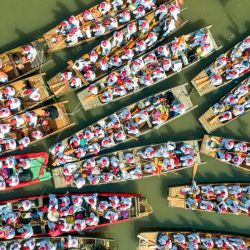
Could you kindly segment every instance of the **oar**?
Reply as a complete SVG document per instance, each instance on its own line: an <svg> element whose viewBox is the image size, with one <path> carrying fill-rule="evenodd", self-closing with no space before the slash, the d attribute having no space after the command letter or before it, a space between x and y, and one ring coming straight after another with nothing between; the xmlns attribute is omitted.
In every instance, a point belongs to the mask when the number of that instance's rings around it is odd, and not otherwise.
<svg viewBox="0 0 250 250"><path fill-rule="evenodd" d="M192 179L194 180L197 172L198 170L198 164L196 160L194 163L193 172Z"/></svg>
<svg viewBox="0 0 250 250"><path fill-rule="evenodd" d="M142 240L148 243L148 242L152 244L154 245L152 246L148 246L150 247L157 248L157 242L155 241L153 241L141 235L138 235L137 237Z"/></svg>

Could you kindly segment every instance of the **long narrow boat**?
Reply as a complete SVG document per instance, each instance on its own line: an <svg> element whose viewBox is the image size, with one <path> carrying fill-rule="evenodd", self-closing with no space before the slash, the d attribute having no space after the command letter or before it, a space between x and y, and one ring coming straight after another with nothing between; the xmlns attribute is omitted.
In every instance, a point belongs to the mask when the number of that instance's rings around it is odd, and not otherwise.
<svg viewBox="0 0 250 250"><path fill-rule="evenodd" d="M72 187L82 188L88 185L98 185L112 183L124 182L130 180L136 180L148 177L164 175L193 167L196 164L202 164L199 153L199 142L194 140L195 141L174 142L170 142L160 144L138 147L122 151L115 152L101 156L87 159L79 162L66 164L61 167L52 168L52 172L55 188Z"/></svg>
<svg viewBox="0 0 250 250"><path fill-rule="evenodd" d="M242 41L234 46L234 47L218 57L212 64L205 69L200 72L191 82L198 92L200 96L207 94L228 84L234 80L248 73L250 69L248 59L250 52L250 35Z"/></svg>
<svg viewBox="0 0 250 250"><path fill-rule="evenodd" d="M39 39L30 43L0 54L0 84L6 84L17 80L36 71L40 68L45 64L49 62L48 58L46 56L46 50L44 47L44 43L43 39Z"/></svg>
<svg viewBox="0 0 250 250"><path fill-rule="evenodd" d="M0 116L0 120L8 118L14 115L25 111L31 109L53 97L49 92L45 84L45 78L44 80L45 73L36 75L23 79L0 87L0 105L1 103L0 113L3 109L5 111Z"/></svg>
<svg viewBox="0 0 250 250"><path fill-rule="evenodd" d="M250 90L250 78L247 78L228 93L217 102L204 113L199 119L204 129L209 133L210 133L219 128L238 118L247 113L250 109L250 96L249 98Z"/></svg>
<svg viewBox="0 0 250 250"><path fill-rule="evenodd" d="M84 249L89 250L99 250L97 249L106 250L115 250L116 248L114 239L102 238L98 238L82 236L75 236L67 235L69 236L55 237L39 237L28 239L20 239L1 241L0 246L1 249L32 249L27 247L38 246L33 249L39 249L39 247L48 247L47 249L61 250L65 249L84 250ZM20 246L22 248L13 248Z"/></svg>
<svg viewBox="0 0 250 250"><path fill-rule="evenodd" d="M207 57L219 48L218 47L210 31L211 25L189 34L176 38L172 41L162 45L146 54L128 63L128 64L105 77L101 79L93 85L79 93L78 97L84 109L87 110L107 104L135 93L141 90L165 80Z"/></svg>
<svg viewBox="0 0 250 250"><path fill-rule="evenodd" d="M250 191L250 183L224 183L202 184L197 185L193 180L193 185L181 186L173 187L169 188L169 195L168 199L170 208L171 207L189 209L201 211L222 213L226 214L243 215L250 215L250 199L249 195Z"/></svg>
<svg viewBox="0 0 250 250"><path fill-rule="evenodd" d="M23 149L31 145L73 126L75 124L70 121L65 105L69 101L65 101L56 103L39 108L28 111L22 114L16 115L3 121L1 125L2 132L0 142L0 154L8 153L18 148Z"/></svg>
<svg viewBox="0 0 250 250"><path fill-rule="evenodd" d="M61 194L30 197L19 199L3 201L0 202L3 214L0 219L2 226L0 238L5 239L21 238L26 239L31 237L44 236L58 236L67 233L72 233L85 231L97 228L128 221L147 216L152 213L152 209L147 202L147 200L139 194L103 193L95 194L85 193L80 193L76 194ZM14 217L11 217L11 213L19 211Z"/></svg>
<svg viewBox="0 0 250 250"><path fill-rule="evenodd" d="M69 17L69 19L64 21L54 28L43 35L43 39L44 38L49 48L49 51L52 52L60 50L68 47L72 47L80 44L84 42L88 42L96 39L101 36L107 35L113 31L118 30L124 27L133 22L137 19L145 15L153 9L160 5L164 3L169 0L159 0L155 1L155 5L152 0L152 6L148 0L144 7L143 2L136 1L132 3L128 0L123 0L121 4L118 6L118 1L105 0L101 3L83 12L74 17L74 16Z"/></svg>
<svg viewBox="0 0 250 250"><path fill-rule="evenodd" d="M53 93L58 96L63 95L86 86L104 76L127 62L140 55L161 42L168 36L178 29L183 26L186 22L180 17L175 21L174 17L169 13L159 19L159 9L157 8L152 11L142 18L119 31L114 33L113 36L103 41L88 53L82 56L74 62L70 61L68 63L69 65L66 69L52 77L48 82L50 88ZM138 50L139 43L143 42L148 40L148 44L145 43L146 47L142 51ZM166 23L170 23L172 28L165 36ZM172 0L170 3L163 5L167 9L174 4ZM158 39L149 38L150 35L154 35ZM148 29L142 27L148 25Z"/></svg>
<svg viewBox="0 0 250 250"><path fill-rule="evenodd" d="M47 180L51 178L51 172L47 169L48 165L48 154L45 152L40 152L38 153L32 153L7 156L9 157L0 158L0 192L19 188L28 186Z"/></svg>
<svg viewBox="0 0 250 250"><path fill-rule="evenodd" d="M115 146L133 139L138 139L138 137L147 133L154 129L157 129L192 110L195 108L192 103L188 95L186 88L186 84L184 84L149 97L128 106L102 119L90 126L80 131L68 138L58 143L50 148L50 153L54 162L63 158L72 157L82 158L93 154L97 155L101 151Z"/></svg>
<svg viewBox="0 0 250 250"><path fill-rule="evenodd" d="M204 135L202 143L201 150L200 152L211 157L223 162L239 168L245 170L250 171L250 142L241 141L237 140L215 136Z"/></svg>
<svg viewBox="0 0 250 250"><path fill-rule="evenodd" d="M139 246L138 250L169 249L175 248L176 249L229 249L242 250L250 248L250 237L235 235L235 234L208 232L196 232L192 231L172 231L150 232L145 232L138 235L139 242Z"/></svg>

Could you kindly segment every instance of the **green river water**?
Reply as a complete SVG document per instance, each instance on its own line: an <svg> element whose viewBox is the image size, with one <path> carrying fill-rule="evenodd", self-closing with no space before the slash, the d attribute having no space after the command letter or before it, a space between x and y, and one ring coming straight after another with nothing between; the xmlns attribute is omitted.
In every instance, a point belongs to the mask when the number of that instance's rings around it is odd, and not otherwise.
<svg viewBox="0 0 250 250"><path fill-rule="evenodd" d="M192 178L192 169L175 174L170 174L164 177L154 177L138 181L131 181L126 183L86 188L86 191L101 192L129 192L140 193L147 197L149 203L153 206L154 212L148 217L134 221L111 226L95 231L103 235L117 239L119 249L137 249L137 234L142 231L161 230L165 229L172 230L176 229L205 230L246 234L250 235L250 218L245 216L222 215L189 211L178 209L168 208L167 200L168 186L190 183ZM1 16L0 29L0 51L2 52L16 47L39 37L69 15L77 13L99 2L88 0L1 0L0 12ZM188 7L182 15L190 22L176 34L184 34L209 24L213 25L212 31L217 42L224 47L220 51L225 51L249 34L250 20L250 0L186 0L184 7ZM202 98L194 90L192 94L192 101L199 106L192 112L157 130L142 137L136 142L134 141L120 146L115 149L124 149L133 146L177 140L198 139L202 138L204 131L198 121L198 117L205 111L218 99L238 83L235 82ZM80 111L71 116L72 120L76 122L76 127L29 148L26 152L35 152L48 149L57 139L61 139L107 115L137 100L162 90L188 82L203 68L215 59L216 53L209 58L172 78L117 103L89 112ZM250 181L250 175L246 173L207 157L201 156L207 163L199 168L196 178L197 182L211 182ZM42 69L48 74L48 79L59 71L65 68L67 60L76 59L84 53L88 51L101 40L79 46L51 55L54 62ZM250 141L250 115L248 114L222 128L215 131L214 135L229 137ZM35 195L55 192L52 181L48 181L41 184L0 195L0 200ZM76 94L71 94L60 99L69 101L68 108L70 112L80 107Z"/></svg>

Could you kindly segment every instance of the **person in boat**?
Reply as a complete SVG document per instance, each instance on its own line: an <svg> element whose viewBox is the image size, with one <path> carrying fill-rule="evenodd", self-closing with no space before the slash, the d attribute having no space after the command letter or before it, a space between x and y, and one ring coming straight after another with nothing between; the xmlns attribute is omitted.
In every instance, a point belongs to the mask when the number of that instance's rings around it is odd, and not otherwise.
<svg viewBox="0 0 250 250"><path fill-rule="evenodd" d="M165 4L163 4L159 6L155 13L155 17L156 17L160 20L161 20L167 15L169 11L167 5Z"/></svg>
<svg viewBox="0 0 250 250"><path fill-rule="evenodd" d="M169 12L170 14L174 19L176 22L178 19L178 17L180 13L180 9L178 5L174 4L171 4L169 7Z"/></svg>
<svg viewBox="0 0 250 250"><path fill-rule="evenodd" d="M163 21L163 29L164 33L162 35L163 37L167 37L176 27L176 23L174 19L167 19Z"/></svg>
<svg viewBox="0 0 250 250"><path fill-rule="evenodd" d="M102 55L106 55L109 54L112 48L112 45L110 41L108 40L103 40L100 45L102 50Z"/></svg>
<svg viewBox="0 0 250 250"><path fill-rule="evenodd" d="M138 23L139 27L138 30L145 34L149 31L150 27L149 22L146 20L139 20Z"/></svg>
<svg viewBox="0 0 250 250"><path fill-rule="evenodd" d="M33 62L35 60L38 53L37 49L33 46L31 45L27 45L24 49L22 53L24 57L24 60L29 60L27 61Z"/></svg>
<svg viewBox="0 0 250 250"><path fill-rule="evenodd" d="M75 27L69 32L69 34L67 36L66 40L66 44L69 46L73 45L77 43L78 43L79 40L83 38L83 35L79 28Z"/></svg>
<svg viewBox="0 0 250 250"><path fill-rule="evenodd" d="M2 139L6 137L6 135L10 133L12 129L12 126L9 124L0 124L0 139Z"/></svg>
<svg viewBox="0 0 250 250"><path fill-rule="evenodd" d="M7 138L8 139L0 139L0 152L3 152L9 150L15 150L17 148L17 144L16 140Z"/></svg>
<svg viewBox="0 0 250 250"><path fill-rule="evenodd" d="M151 47L153 44L157 42L158 38L157 34L154 32L149 32L147 36L147 40L146 38L145 42L147 46L147 47Z"/></svg>
<svg viewBox="0 0 250 250"><path fill-rule="evenodd" d="M120 47L124 39L124 33L120 31L116 31L116 33L115 31L112 37L112 42L111 40L112 47Z"/></svg>
<svg viewBox="0 0 250 250"><path fill-rule="evenodd" d="M105 26L99 23L98 24L97 23L93 29L94 35L95 37L103 35L106 31Z"/></svg>
<svg viewBox="0 0 250 250"><path fill-rule="evenodd" d="M106 1L104 1L100 3L98 7L98 9L102 14L103 16L107 14L111 9L111 4Z"/></svg>
<svg viewBox="0 0 250 250"><path fill-rule="evenodd" d="M138 8L134 10L133 13L134 14L136 19L138 19L145 16L146 11L144 7L144 6L141 5L137 7Z"/></svg>
<svg viewBox="0 0 250 250"><path fill-rule="evenodd" d="M226 111L222 113L219 115L219 121L223 123L228 121L232 119L233 117L233 115L231 111Z"/></svg>
<svg viewBox="0 0 250 250"><path fill-rule="evenodd" d="M5 104L7 108L9 108L11 112L16 112L20 110L22 105L21 100L19 98L13 97L8 97L6 100Z"/></svg>
<svg viewBox="0 0 250 250"><path fill-rule="evenodd" d="M0 108L0 119L6 118L12 115L12 114L9 108L7 107L2 107L4 108Z"/></svg>
<svg viewBox="0 0 250 250"><path fill-rule="evenodd" d="M130 21L131 17L131 16L130 12L126 9L122 11L118 16L119 19L118 19L120 23L126 23Z"/></svg>

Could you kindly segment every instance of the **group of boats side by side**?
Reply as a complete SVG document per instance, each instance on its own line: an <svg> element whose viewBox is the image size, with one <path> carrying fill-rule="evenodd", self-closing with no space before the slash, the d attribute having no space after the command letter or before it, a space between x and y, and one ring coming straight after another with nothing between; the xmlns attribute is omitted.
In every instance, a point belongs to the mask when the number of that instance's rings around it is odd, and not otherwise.
<svg viewBox="0 0 250 250"><path fill-rule="evenodd" d="M194 107L188 95L186 88L186 84L185 84L162 92L144 99L128 106L104 118L71 136L56 144L49 149L53 162L56 161L56 165L61 162L66 163L68 159L72 162L72 157L80 159L92 155L96 155L103 151L103 150L111 148L117 145L139 137L149 132L154 129L158 129L164 125L196 108Z"/></svg>
<svg viewBox="0 0 250 250"><path fill-rule="evenodd" d="M180 72L210 55L215 51L219 49L210 31L211 25L188 34L181 36L169 42L163 43L153 50L129 62L119 69L111 73L90 86L78 94L78 97L84 109L87 110L107 104L132 94L136 93L141 90L156 84Z"/></svg>
<svg viewBox="0 0 250 250"><path fill-rule="evenodd" d="M75 125L70 120L65 105L67 101L55 103L37 108L50 99L83 88L78 97L84 109L89 110L120 99L165 80L207 57L220 48L215 41L210 30L211 25L169 41L165 40L187 22L180 15L182 9L172 0L146 0L142 1L118 0L106 0L101 3L75 16L71 16L37 40L4 53L0 55L0 155L25 148ZM193 167L193 178L199 165L203 164L200 157L201 153L245 171L250 170L250 143L227 138L205 135L201 144L199 140L173 142L144 146L103 154L103 151L130 140L137 140L141 136L187 113L195 108L184 84L153 95L130 105L102 119L56 144L49 149L50 156L45 152L9 155L0 158L0 192L26 187L53 178L55 189L76 187L82 190L86 186L116 183L164 175ZM75 236L75 233L87 232L93 229L148 216L153 211L146 198L139 194L115 193L81 193L54 194L0 201L0 249L23 249L27 250L40 249L118 249L112 239ZM250 183L220 183L198 184L193 180L192 185L172 187L169 190L169 207L238 215L250 215ZM250 238L219 233L169 232L155 232L139 234L139 249L225 249L245 250L250 248ZM205 95L249 73L250 51L250 36L219 57L214 62L195 77L192 83L200 95ZM205 112L199 119L205 130L209 133L248 112L250 106L249 89L250 78L248 77ZM72 47L112 33L111 37L104 40L89 53L82 56L74 62L69 60L67 68L46 82L44 73L27 77L49 62L48 54L68 47Z"/></svg>
<svg viewBox="0 0 250 250"><path fill-rule="evenodd" d="M56 96L64 95L72 91L85 87L108 74L110 72L121 66L149 50L164 40L175 31L183 26L186 22L179 15L180 12L174 4L173 6L173 0L168 3L164 4L150 12L137 21L114 33L110 38L102 40L101 42L88 53L82 56L74 62L70 61L68 63L69 65L66 69L52 77L48 82L49 87Z"/></svg>

